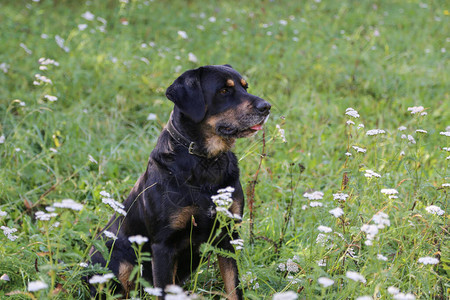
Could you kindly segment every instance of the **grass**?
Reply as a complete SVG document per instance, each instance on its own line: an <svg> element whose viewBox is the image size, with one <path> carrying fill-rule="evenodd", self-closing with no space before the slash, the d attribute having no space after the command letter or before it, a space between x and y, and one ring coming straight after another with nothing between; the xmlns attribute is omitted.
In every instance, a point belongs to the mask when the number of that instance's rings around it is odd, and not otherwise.
<svg viewBox="0 0 450 300"><path fill-rule="evenodd" d="M7 274L10 281L0 280L0 298L86 298L88 293L80 278L92 269L78 265L85 261L95 233L104 226L113 211L101 201L100 191L104 190L122 202L143 170L149 154L172 109L172 103L164 98L165 89L182 71L206 64L230 64L248 78L251 92L268 100L274 106L263 136L238 142L235 151L240 160L241 180L250 198L254 196L252 236L248 206L239 230L246 244L237 256L245 295L248 299L270 298L276 292L295 291L300 299L351 299L366 295L378 299L392 299L387 290L391 285L420 299L448 299L450 292L449 189L441 185L450 182L449 155L443 148L450 147L450 138L439 132L450 132L448 36L449 6L444 1L174 1L44 1L5 1L0 8L0 134L5 139L0 145L0 210L5 213L0 219L0 225L16 229L14 242L0 232L0 275ZM195 274L195 292L205 298L219 298L224 286L212 262L204 265ZM68 198L84 205L81 211L57 208L49 221L36 220L36 212ZM373 217L378 211L388 214L390 225L378 230L371 247L365 244L369 236L360 229L365 224L374 225ZM28 282L44 281L49 287L35 292L27 292ZM319 224L331 228L324 244L317 242ZM347 271L359 272L365 277L366 283L352 281L346 275ZM48 70L39 70L41 57L53 59L60 65L48 65ZM52 84L33 85L37 73L51 78ZM438 265L424 265L417 260L425 255L439 259ZM412 115L407 109L414 106L425 106L426 116ZM379 191L385 188L396 188L398 199L390 199ZM303 194L322 190L324 199L308 200ZM442 215L429 214L425 208L431 205L438 206L446 212ZM333 278L334 284L326 288L317 282L320 277ZM328 211L337 207L343 208L344 216L335 219ZM344 115L349 106L361 114L357 119ZM385 134L369 136L364 133L374 128L385 129ZM339 192L349 195L346 201L335 201L332 195ZM382 176L368 180L364 175L367 168ZM414 136L415 145L401 138L402 134ZM96 17L92 21L82 17L88 10ZM284 130L287 142L283 143L277 124ZM55 41L55 35L65 40L61 48ZM354 145L364 148L367 153L356 153ZM323 206L311 207L311 201L320 201ZM189 281L183 289L193 289L193 281ZM45 99L45 95L57 96L54 102ZM187 40L178 34L181 29L187 33ZM188 60L189 53L195 54L197 61ZM218 250L205 247L205 255ZM157 115L155 120L146 120L150 113ZM416 133L415 129L425 129L427 134ZM378 254L385 256L387 261L377 259ZM86 24L88 28L81 30L78 24ZM356 125L345 124L350 118ZM257 184L252 183L258 170Z"/></svg>

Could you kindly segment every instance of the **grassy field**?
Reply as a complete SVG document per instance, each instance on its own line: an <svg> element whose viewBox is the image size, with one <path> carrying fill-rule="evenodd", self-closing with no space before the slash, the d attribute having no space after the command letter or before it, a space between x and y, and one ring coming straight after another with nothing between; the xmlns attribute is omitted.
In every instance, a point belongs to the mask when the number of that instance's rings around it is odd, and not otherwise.
<svg viewBox="0 0 450 300"><path fill-rule="evenodd" d="M80 277L99 268L84 267L95 233L104 226L114 211L102 202L101 191L109 192L116 201L123 201L144 169L150 152L174 105L163 96L166 88L185 70L208 64L230 64L248 79L251 92L271 102L273 111L262 135L238 142L235 151L240 161L242 183L247 193L247 204L253 199L252 215L248 206L239 230L245 246L237 254L242 286L247 299L271 299L274 294L291 291L301 299L410 299L448 299L450 295L450 246L449 221L450 163L449 4L445 1L235 1L20 1L0 2L0 226L0 298L14 299L85 299L89 294ZM183 287L206 299L223 297L223 284L212 256ZM74 209L54 207L66 198L83 205ZM148 293L135 294L135 298L152 299ZM204 247L205 255L218 250ZM277 299L294 299L285 294Z"/></svg>

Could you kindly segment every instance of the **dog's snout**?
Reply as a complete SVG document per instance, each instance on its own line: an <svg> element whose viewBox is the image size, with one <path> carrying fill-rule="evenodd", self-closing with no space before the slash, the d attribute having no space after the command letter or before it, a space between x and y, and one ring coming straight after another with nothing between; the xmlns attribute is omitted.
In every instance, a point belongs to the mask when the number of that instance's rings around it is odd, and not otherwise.
<svg viewBox="0 0 450 300"><path fill-rule="evenodd" d="M261 99L257 99L259 100L255 103L255 108L262 114L268 114L271 108L271 104L266 101Z"/></svg>

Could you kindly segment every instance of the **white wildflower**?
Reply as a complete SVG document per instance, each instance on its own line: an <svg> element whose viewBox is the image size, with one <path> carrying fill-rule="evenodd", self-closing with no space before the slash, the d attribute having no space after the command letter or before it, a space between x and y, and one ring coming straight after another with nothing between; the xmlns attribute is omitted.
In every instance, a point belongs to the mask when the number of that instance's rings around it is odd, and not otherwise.
<svg viewBox="0 0 450 300"><path fill-rule="evenodd" d="M0 211L0 217L8 216L7 215L7 213L1 210Z"/></svg>
<svg viewBox="0 0 450 300"><path fill-rule="evenodd" d="M37 219L43 221L48 221L52 218L57 216L57 214L55 213L46 213L42 211L39 211L35 213L36 220Z"/></svg>
<svg viewBox="0 0 450 300"><path fill-rule="evenodd" d="M58 100L59 99L55 96L49 95L44 95L44 98L48 100L49 101L53 102Z"/></svg>
<svg viewBox="0 0 450 300"><path fill-rule="evenodd" d="M63 49L65 52L69 52L71 50L66 46L64 45L65 41L63 38L58 35L55 35L55 41L59 47Z"/></svg>
<svg viewBox="0 0 450 300"><path fill-rule="evenodd" d="M450 187L450 183L444 183L440 186L443 187Z"/></svg>
<svg viewBox="0 0 450 300"><path fill-rule="evenodd" d="M280 136L283 142L285 143L287 142L285 136L285 130L281 128L279 124L276 124L276 129L277 127Z"/></svg>
<svg viewBox="0 0 450 300"><path fill-rule="evenodd" d="M101 190L100 195L104 197L110 198L111 196L108 192L104 191L102 191Z"/></svg>
<svg viewBox="0 0 450 300"><path fill-rule="evenodd" d="M372 240L374 239L379 230L377 226L375 225L365 224L361 227L361 231L365 232L367 235L367 239L371 241Z"/></svg>
<svg viewBox="0 0 450 300"><path fill-rule="evenodd" d="M388 259L388 258L381 254L377 254L377 259L383 261L387 261Z"/></svg>
<svg viewBox="0 0 450 300"><path fill-rule="evenodd" d="M4 274L1 276L0 275L0 280L3 281L10 281L10 278L6 273Z"/></svg>
<svg viewBox="0 0 450 300"><path fill-rule="evenodd" d="M2 229L4 234L9 240L14 241L19 237L15 235L12 234L18 231L17 230L16 228L10 228L6 226L1 226L0 228Z"/></svg>
<svg viewBox="0 0 450 300"><path fill-rule="evenodd" d="M23 43L20 43L20 47L23 49L24 49L25 52L30 55L31 53L32 55L32 51Z"/></svg>
<svg viewBox="0 0 450 300"><path fill-rule="evenodd" d="M326 234L320 233L319 233L316 239L316 243L322 245L320 246L325 246L325 245L328 240L328 236Z"/></svg>
<svg viewBox="0 0 450 300"><path fill-rule="evenodd" d="M5 141L5 136L2 134L0 137L0 144L3 144Z"/></svg>
<svg viewBox="0 0 450 300"><path fill-rule="evenodd" d="M103 233L106 237L111 239L116 240L118 237L112 232L105 230Z"/></svg>
<svg viewBox="0 0 450 300"><path fill-rule="evenodd" d="M5 63L1 63L0 66L0 70L4 72L5 74L9 72L8 71L10 67L10 65Z"/></svg>
<svg viewBox="0 0 450 300"><path fill-rule="evenodd" d="M347 156L351 156L353 155L349 152L346 152L345 155Z"/></svg>
<svg viewBox="0 0 450 300"><path fill-rule="evenodd" d="M333 215L334 217L338 218L344 214L344 210L343 212L342 208L338 207L336 208L335 208L329 211L329 213Z"/></svg>
<svg viewBox="0 0 450 300"><path fill-rule="evenodd" d="M365 169L365 174L363 175L367 178L371 178L373 177L380 178L381 176L381 175L371 170L367 169L366 171Z"/></svg>
<svg viewBox="0 0 450 300"><path fill-rule="evenodd" d="M425 133L423 134L429 133L425 130L421 129L418 129L414 132L419 133Z"/></svg>
<svg viewBox="0 0 450 300"><path fill-rule="evenodd" d="M36 82L39 83L34 85L39 85L43 83L53 84L52 83L52 81L48 78L45 76L39 74L35 74L35 78L36 80L32 83Z"/></svg>
<svg viewBox="0 0 450 300"><path fill-rule="evenodd" d="M372 300L374 299L370 296L366 295L364 296L360 296L355 299L357 300Z"/></svg>
<svg viewBox="0 0 450 300"><path fill-rule="evenodd" d="M303 194L304 197L309 199L310 200L318 200L323 199L324 193L319 191L315 191L311 193L307 193L307 192Z"/></svg>
<svg viewBox="0 0 450 300"><path fill-rule="evenodd" d="M415 295L414 295L410 293L399 293L395 295L394 294L393 299L398 300L414 300L416 299Z"/></svg>
<svg viewBox="0 0 450 300"><path fill-rule="evenodd" d="M88 160L93 163L96 164L98 164L97 160L94 159L92 155L89 154L88 156Z"/></svg>
<svg viewBox="0 0 450 300"><path fill-rule="evenodd" d="M286 270L289 272L298 272L299 270L297 263L295 263L292 259L288 259L286 263Z"/></svg>
<svg viewBox="0 0 450 300"><path fill-rule="evenodd" d="M128 240L132 243L138 243L136 244L140 245L144 243L148 242L148 238L144 236L140 235L134 235L136 236L132 236L128 237Z"/></svg>
<svg viewBox="0 0 450 300"><path fill-rule="evenodd" d="M175 294L183 294L183 289L179 286L172 284L173 285L168 285L165 287L165 291L166 293Z"/></svg>
<svg viewBox="0 0 450 300"><path fill-rule="evenodd" d="M450 152L450 147L443 147L442 150L449 152Z"/></svg>
<svg viewBox="0 0 450 300"><path fill-rule="evenodd" d="M192 53L190 53L192 52L188 53L188 59L190 62L197 63L198 61L197 57Z"/></svg>
<svg viewBox="0 0 450 300"><path fill-rule="evenodd" d="M413 136L412 135L408 135L407 137L408 141L412 144L416 144L416 142Z"/></svg>
<svg viewBox="0 0 450 300"><path fill-rule="evenodd" d="M116 212L125 216L127 215L126 211L124 210L124 206L123 204L116 201L114 199L105 197L106 198L102 198L102 201L103 203L108 205L116 211Z"/></svg>
<svg viewBox="0 0 450 300"><path fill-rule="evenodd" d="M364 124L360 123L357 127L357 129L361 129L365 128Z"/></svg>
<svg viewBox="0 0 450 300"><path fill-rule="evenodd" d="M100 275L95 275L90 278L89 281L90 284L95 284L99 283L100 284L105 283L110 280L110 279L114 277L114 274L110 273L106 273L108 274Z"/></svg>
<svg viewBox="0 0 450 300"><path fill-rule="evenodd" d="M440 132L440 135L442 135L450 137L450 131L446 131L444 132Z"/></svg>
<svg viewBox="0 0 450 300"><path fill-rule="evenodd" d="M355 118L359 118L360 116L357 111L352 108L347 108L345 114Z"/></svg>
<svg viewBox="0 0 450 300"><path fill-rule="evenodd" d="M411 111L411 114L415 114L423 111L424 109L424 107L422 106L415 106L411 107L407 107L409 108L406 110Z"/></svg>
<svg viewBox="0 0 450 300"><path fill-rule="evenodd" d="M425 210L429 213L441 216L442 215L446 212L439 207L435 205L431 205L425 208Z"/></svg>
<svg viewBox="0 0 450 300"><path fill-rule="evenodd" d="M84 31L88 26L87 24L78 24L77 26L80 31Z"/></svg>
<svg viewBox="0 0 450 300"><path fill-rule="evenodd" d="M403 131L407 129L408 128L404 126L400 126L398 129L399 131Z"/></svg>
<svg viewBox="0 0 450 300"><path fill-rule="evenodd" d="M284 272L286 269L286 265L284 263L280 263L277 268L278 270Z"/></svg>
<svg viewBox="0 0 450 300"><path fill-rule="evenodd" d="M333 194L333 199L335 200L342 201L346 201L346 200L349 196L348 194L342 193L337 193Z"/></svg>
<svg viewBox="0 0 450 300"><path fill-rule="evenodd" d="M84 262L81 262L77 265L83 268L87 268L89 266L88 263Z"/></svg>
<svg viewBox="0 0 450 300"><path fill-rule="evenodd" d="M393 286L389 286L391 287L388 287L387 292L392 295L396 295L396 294L400 293L400 290L397 288Z"/></svg>
<svg viewBox="0 0 450 300"><path fill-rule="evenodd" d="M318 277L318 283L322 285L324 288L325 286L325 288L330 286L334 284L334 280L324 277L320 277L319 279Z"/></svg>
<svg viewBox="0 0 450 300"><path fill-rule="evenodd" d="M157 115L153 113L149 113L148 117L147 115L147 120L150 121L156 120L157 119Z"/></svg>
<svg viewBox="0 0 450 300"><path fill-rule="evenodd" d="M425 265L429 264L434 265L439 263L439 259L432 257L422 257L418 259L418 262L423 264Z"/></svg>
<svg viewBox="0 0 450 300"><path fill-rule="evenodd" d="M257 281L257 283L255 283L254 287L253 285L253 290L259 289L259 284Z"/></svg>
<svg viewBox="0 0 450 300"><path fill-rule="evenodd" d="M298 298L297 294L293 291L286 291L288 292L283 292L274 294L273 296L273 300L294 300Z"/></svg>
<svg viewBox="0 0 450 300"><path fill-rule="evenodd" d="M68 208L74 210L79 211L83 209L83 205L74 201L73 199L65 199L61 201L63 202L58 202L53 204L54 207L64 208Z"/></svg>
<svg viewBox="0 0 450 300"><path fill-rule="evenodd" d="M178 35L183 39L187 39L188 37L187 33L184 31L181 30L177 31Z"/></svg>
<svg viewBox="0 0 450 300"><path fill-rule="evenodd" d="M48 288L48 286L45 282L41 281L32 281L28 283L28 290L29 292L33 292Z"/></svg>
<svg viewBox="0 0 450 300"><path fill-rule="evenodd" d="M352 146L352 148L356 150L358 152L362 153L366 153L367 149L362 148L357 146Z"/></svg>
<svg viewBox="0 0 450 300"><path fill-rule="evenodd" d="M156 296L162 296L162 289L157 287L153 288L154 287L146 287L148 288L144 288L144 291L148 293L149 295Z"/></svg>
<svg viewBox="0 0 450 300"><path fill-rule="evenodd" d="M323 205L323 203L321 202L316 201L312 201L309 203L310 207L322 207Z"/></svg>
<svg viewBox="0 0 450 300"><path fill-rule="evenodd" d="M373 136L373 135L384 134L386 133L385 130L379 129L371 129L373 130L368 130L366 133L366 135Z"/></svg>
<svg viewBox="0 0 450 300"><path fill-rule="evenodd" d="M348 125L355 125L355 122L354 122L350 120L349 120L345 123Z"/></svg>
<svg viewBox="0 0 450 300"><path fill-rule="evenodd" d="M95 15L88 11L87 11L81 15L83 18L89 21L95 20L94 19Z"/></svg>
<svg viewBox="0 0 450 300"><path fill-rule="evenodd" d="M321 260L316 261L317 265L321 267L325 267L326 265L326 261L325 259L321 259Z"/></svg>
<svg viewBox="0 0 450 300"><path fill-rule="evenodd" d="M379 229L383 229L386 226L390 226L390 222L389 217L386 213L382 212L379 212L373 216L372 221L376 224Z"/></svg>
<svg viewBox="0 0 450 300"><path fill-rule="evenodd" d="M395 189L381 189L381 193L385 194L386 195L393 195L398 194L398 191Z"/></svg>
<svg viewBox="0 0 450 300"><path fill-rule="evenodd" d="M285 26L289 23L285 20L279 20L279 24L283 26Z"/></svg>
<svg viewBox="0 0 450 300"><path fill-rule="evenodd" d="M317 229L321 232L328 233L332 232L332 228L326 226L320 225Z"/></svg>
<svg viewBox="0 0 450 300"><path fill-rule="evenodd" d="M346 277L354 281L359 281L363 283L366 283L366 280L364 276L357 272L351 271L347 271L346 273Z"/></svg>

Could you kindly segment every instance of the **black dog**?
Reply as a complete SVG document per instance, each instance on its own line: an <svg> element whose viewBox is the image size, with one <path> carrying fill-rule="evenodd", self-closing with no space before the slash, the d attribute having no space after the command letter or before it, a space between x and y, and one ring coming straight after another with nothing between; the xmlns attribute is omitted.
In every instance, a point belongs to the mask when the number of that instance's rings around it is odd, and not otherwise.
<svg viewBox="0 0 450 300"><path fill-rule="evenodd" d="M271 106L268 102L247 92L248 84L237 71L227 64L223 66L206 66L184 72L166 91L167 98L174 102L174 109L167 125L162 132L154 149L151 153L146 170L136 183L124 204L127 216L114 215L105 229L112 232L118 236L117 241L107 240L107 246L111 252L111 258L108 265L122 284L122 293L126 294L132 286L129 282L129 276L137 260L127 237L141 235L147 237L149 241L144 244L143 251L151 253L152 261L143 264L143 278L164 290L166 285L182 283L198 265L200 259L199 248L210 236L216 215L215 205L210 198L219 190L229 186L234 188L233 202L229 209L231 213L242 216L244 200L243 190L239 181L239 171L236 156L230 151L237 138L252 136L259 130L267 119ZM218 261L228 299L242 299L242 291L239 286L238 272L235 259L219 256ZM214 241L214 246L229 251L234 252L230 236L224 233ZM97 250L91 249L91 261L105 266L107 262Z"/></svg>

